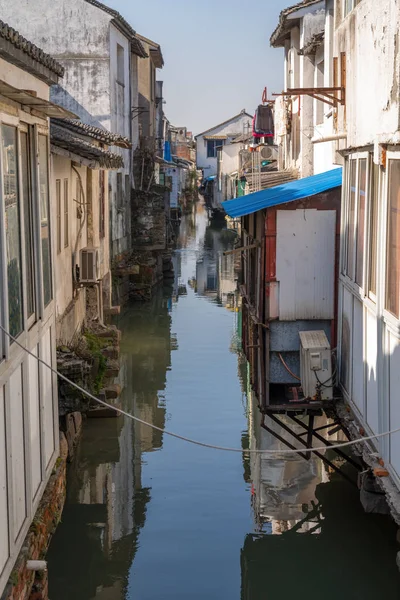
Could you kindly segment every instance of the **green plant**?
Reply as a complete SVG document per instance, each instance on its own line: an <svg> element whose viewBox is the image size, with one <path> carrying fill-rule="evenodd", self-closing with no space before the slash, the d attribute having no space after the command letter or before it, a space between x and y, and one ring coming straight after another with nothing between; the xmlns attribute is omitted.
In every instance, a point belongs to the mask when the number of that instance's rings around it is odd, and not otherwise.
<svg viewBox="0 0 400 600"><path fill-rule="evenodd" d="M91 332L87 331L84 334L87 344L88 349L94 358L98 363L97 373L95 378L93 382L93 389L94 393L98 394L103 384L104 376L106 371L107 365L107 361L101 350L107 347L110 343L110 338L100 338Z"/></svg>
<svg viewBox="0 0 400 600"><path fill-rule="evenodd" d="M19 580L19 572L16 570L15 570L10 574L9 581L13 586L16 586L18 584Z"/></svg>

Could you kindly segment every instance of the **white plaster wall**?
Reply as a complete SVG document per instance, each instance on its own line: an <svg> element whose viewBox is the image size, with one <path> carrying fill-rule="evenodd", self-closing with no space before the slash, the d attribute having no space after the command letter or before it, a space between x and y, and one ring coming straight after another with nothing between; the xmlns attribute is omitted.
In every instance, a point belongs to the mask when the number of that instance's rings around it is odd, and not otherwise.
<svg viewBox="0 0 400 600"><path fill-rule="evenodd" d="M87 113L93 115L100 125L110 128L109 70L109 27L111 16L82 0L39 0L35 2L28 0L19 0L13 3L8 0L0 0L0 10L2 19L17 29L21 34L57 59L64 67L66 71L61 83L65 93L58 89L54 95L55 101L61 98L64 106L79 114L82 119L87 122Z"/></svg>
<svg viewBox="0 0 400 600"><path fill-rule="evenodd" d="M382 3L371 0L363 0L344 20L340 20L340 15L337 9L336 24L335 56L340 56L340 52L346 52L347 61L346 110L346 123L343 108L339 114L339 131L348 131L347 147L360 147L377 141L389 143L400 141L399 128L399 41L398 34L400 22L400 4L395 0L386 0Z"/></svg>
<svg viewBox="0 0 400 600"><path fill-rule="evenodd" d="M61 179L61 252L57 252L57 222L55 217L53 230L54 244L54 250L56 317L57 321L63 316L68 306L73 299L73 284L72 261L81 220L77 218L76 189L77 175L72 169L71 160L52 154L52 168L51 189L53 201L52 205L56 216L57 207L56 194L56 180ZM83 322L85 315L85 290L78 291L79 295L74 310L74 328L78 328ZM69 211L69 245L64 248L64 182L66 178L69 183L68 205ZM75 264L79 262L79 250L87 246L87 221L83 228L81 237L77 247L77 254L75 258ZM82 183L86 191L86 167L79 167L78 170L82 178Z"/></svg>
<svg viewBox="0 0 400 600"><path fill-rule="evenodd" d="M48 101L50 95L49 86L44 82L38 79L33 75L7 62L7 61L0 57L0 79L10 85L19 89L25 89L37 92L37 96Z"/></svg>
<svg viewBox="0 0 400 600"><path fill-rule="evenodd" d="M111 130L127 137L131 138L131 125L130 121L131 107L131 92L130 79L131 69L130 62L131 54L129 41L115 26L111 25L110 32L110 78L109 85L111 96ZM116 207L116 193L117 189L116 172L110 172L109 178L112 194L110 205L112 251L113 257L129 250L129 227L131 216L130 207L131 185L131 151L115 147L112 151L123 156L124 168L118 171L123 173L122 184L124 203L122 209ZM117 44L124 49L124 82L122 87L117 75ZM126 189L126 175L129 176L129 187ZM121 95L123 99L123 108L121 111Z"/></svg>
<svg viewBox="0 0 400 600"><path fill-rule="evenodd" d="M241 114L224 125L217 126L203 134L196 137L197 161L197 169L204 169L204 175L207 176L217 175L217 158L207 158L207 143L203 136L222 135L228 135L228 139L225 143L229 143L229 135L232 136L243 133L245 124L249 123L252 127L252 120L247 114Z"/></svg>
<svg viewBox="0 0 400 600"><path fill-rule="evenodd" d="M239 152L241 148L241 144L236 143L234 144L226 144L223 149L222 154L222 175L229 174L233 172L238 171L239 165Z"/></svg>

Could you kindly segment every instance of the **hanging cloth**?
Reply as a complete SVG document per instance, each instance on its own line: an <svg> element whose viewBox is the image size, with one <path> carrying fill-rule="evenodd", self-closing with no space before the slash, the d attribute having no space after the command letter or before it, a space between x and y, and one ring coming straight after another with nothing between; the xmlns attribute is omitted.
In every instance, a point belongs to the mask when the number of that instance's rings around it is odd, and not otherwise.
<svg viewBox="0 0 400 600"><path fill-rule="evenodd" d="M272 108L269 104L265 105L259 105L256 112L255 117L254 129L256 133L265 137L274 137L274 120Z"/></svg>

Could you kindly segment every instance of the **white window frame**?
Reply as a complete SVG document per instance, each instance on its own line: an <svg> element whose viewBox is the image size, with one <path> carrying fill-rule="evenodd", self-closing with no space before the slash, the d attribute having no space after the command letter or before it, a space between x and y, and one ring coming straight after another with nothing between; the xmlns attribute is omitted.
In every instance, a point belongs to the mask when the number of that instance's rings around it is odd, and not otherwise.
<svg viewBox="0 0 400 600"><path fill-rule="evenodd" d="M386 309L386 284L387 274L386 270L387 260L387 238L388 230L387 226L389 201L389 161L400 161L400 151L387 151L386 162L387 163L385 182L381 189L382 191L382 199L383 199L381 211L383 216L381 220L381 240L382 253L384 258L383 263L384 267L382 272L380 289L382 301L382 312L384 321L392 331L396 335L400 337L400 317L397 317L392 313Z"/></svg>
<svg viewBox="0 0 400 600"><path fill-rule="evenodd" d="M343 18L344 19L353 11L360 2L362 0L342 0L342 4ZM351 9L347 10L347 5L349 1L351 5Z"/></svg>
<svg viewBox="0 0 400 600"><path fill-rule="evenodd" d="M367 274L367 259L366 255L368 231L368 219L370 199L370 153L366 151L348 154L346 163L345 184L345 200L343 204L342 227L342 250L340 276L342 280L346 285L358 298L363 300L367 294L366 289L368 287ZM356 284L356 271L357 241L356 237L359 205L359 165L361 159L367 159L366 186L366 199L364 215L364 236L363 259L363 280L362 285ZM355 202L355 217L353 231L353 255L352 260L354 268L354 279L350 278L347 273L348 251L348 238L346 234L346 228L349 220L350 202L350 161L356 161L356 179Z"/></svg>

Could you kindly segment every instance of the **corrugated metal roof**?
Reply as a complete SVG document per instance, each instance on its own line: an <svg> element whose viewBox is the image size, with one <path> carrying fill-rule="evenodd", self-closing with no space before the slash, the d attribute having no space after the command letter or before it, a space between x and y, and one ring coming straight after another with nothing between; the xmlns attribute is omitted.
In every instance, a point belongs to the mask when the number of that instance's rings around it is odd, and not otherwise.
<svg viewBox="0 0 400 600"><path fill-rule="evenodd" d="M294 181L240 197L235 199L223 202L222 205L226 213L231 217L239 217L254 213L260 210L298 200L321 193L342 185L342 167L319 174Z"/></svg>

